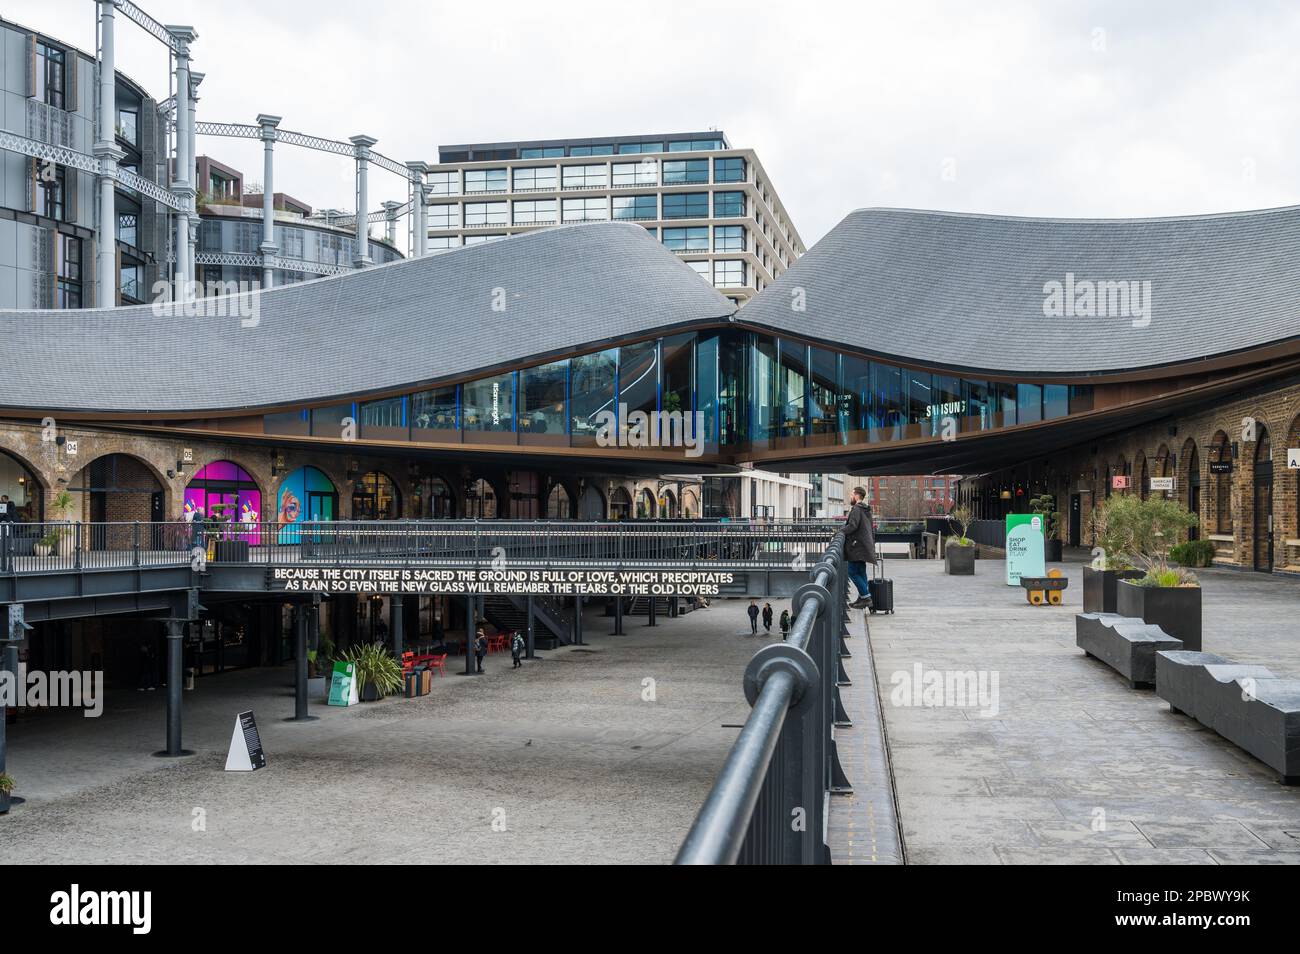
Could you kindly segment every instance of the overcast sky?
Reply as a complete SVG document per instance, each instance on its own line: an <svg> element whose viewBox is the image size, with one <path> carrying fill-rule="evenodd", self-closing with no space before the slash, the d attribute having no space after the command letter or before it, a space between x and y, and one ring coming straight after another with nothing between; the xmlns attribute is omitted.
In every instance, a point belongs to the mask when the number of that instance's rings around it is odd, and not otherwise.
<svg viewBox="0 0 1300 954"><path fill-rule="evenodd" d="M439 143L722 129L735 145L755 148L806 243L811 245L852 208L894 206L1013 214L1092 217L1202 213L1295 204L1300 196L1300 2L1140 2L789 2L710 0L604 3L287 0L138 0L156 20L196 27L195 68L204 72L199 118L250 123L258 112L281 114L284 128L340 139L365 132L392 158L436 160ZM343 158L280 147L276 186L316 207L352 207L351 164ZM92 51L95 42L92 0L7 0L2 16ZM165 49L119 15L119 67L162 97L167 93ZM203 137L198 149L261 179L260 144ZM404 184L386 173L374 173L370 204L405 196Z"/></svg>

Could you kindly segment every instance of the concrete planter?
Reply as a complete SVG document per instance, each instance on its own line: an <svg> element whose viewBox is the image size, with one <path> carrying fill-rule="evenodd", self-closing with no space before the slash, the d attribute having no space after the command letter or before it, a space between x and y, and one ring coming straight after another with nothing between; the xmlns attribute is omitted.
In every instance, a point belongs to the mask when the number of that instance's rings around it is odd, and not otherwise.
<svg viewBox="0 0 1300 954"><path fill-rule="evenodd" d="M1130 581L1120 580L1117 584L1117 611L1121 616L1141 618L1145 623L1157 625L1167 634L1182 641L1184 650L1200 651L1202 647L1202 600L1200 587L1142 587Z"/></svg>
<svg viewBox="0 0 1300 954"><path fill-rule="evenodd" d="M1123 570L1098 570L1086 564L1083 569L1083 613L1117 613L1117 584L1120 580L1141 578L1143 572L1135 569Z"/></svg>
<svg viewBox="0 0 1300 954"><path fill-rule="evenodd" d="M307 681L307 692L309 698L328 698L330 678L323 677L309 677Z"/></svg>
<svg viewBox="0 0 1300 954"><path fill-rule="evenodd" d="M945 566L947 575L974 575L976 546L961 546L950 541L945 548Z"/></svg>

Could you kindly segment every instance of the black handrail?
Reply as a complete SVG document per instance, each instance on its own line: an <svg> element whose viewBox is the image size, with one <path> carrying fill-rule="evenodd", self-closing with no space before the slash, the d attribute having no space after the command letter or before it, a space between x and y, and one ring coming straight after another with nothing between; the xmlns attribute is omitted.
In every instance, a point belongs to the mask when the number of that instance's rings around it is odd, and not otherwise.
<svg viewBox="0 0 1300 954"><path fill-rule="evenodd" d="M837 532L823 558L810 571L811 581L799 588L794 597L795 614L788 640L763 647L751 660L744 675L744 689L752 710L676 858L676 864L825 863L829 854L822 840L826 793L846 785L834 748L833 725L839 707L836 684L846 601L843 532Z"/></svg>

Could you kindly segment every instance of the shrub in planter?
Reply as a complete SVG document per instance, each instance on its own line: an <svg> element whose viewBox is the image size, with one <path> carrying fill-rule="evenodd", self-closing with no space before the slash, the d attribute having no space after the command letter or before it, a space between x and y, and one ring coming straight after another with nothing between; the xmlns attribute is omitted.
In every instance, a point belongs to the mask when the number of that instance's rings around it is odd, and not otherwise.
<svg viewBox="0 0 1300 954"><path fill-rule="evenodd" d="M1129 541L1120 535L1123 528L1122 521L1116 530L1112 530L1106 518L1107 505L1095 509L1093 516L1093 525L1097 546L1094 550L1094 560L1083 567L1083 612L1088 613L1117 613L1117 583L1121 580L1142 578L1144 571L1134 567L1131 557L1123 550Z"/></svg>
<svg viewBox="0 0 1300 954"><path fill-rule="evenodd" d="M1215 546L1213 542L1208 540L1194 540L1177 544L1171 547L1169 552L1170 558L1181 566L1190 567L1207 567L1211 566L1215 552Z"/></svg>
<svg viewBox="0 0 1300 954"><path fill-rule="evenodd" d="M10 776L6 774L0 773L0 814L7 814L10 808L12 791L15 785L15 780Z"/></svg>
<svg viewBox="0 0 1300 954"><path fill-rule="evenodd" d="M353 647L344 652L340 659L356 665L356 677L361 687L360 693L363 701L373 701L385 695L402 692L403 683L401 666L382 643L372 643Z"/></svg>
<svg viewBox="0 0 1300 954"><path fill-rule="evenodd" d="M1060 562L1063 557L1063 546L1059 536L1059 522L1057 514L1055 498L1049 493L1030 499L1031 512L1042 516L1045 547L1045 561L1050 562Z"/></svg>
<svg viewBox="0 0 1300 954"><path fill-rule="evenodd" d="M1185 650L1201 650L1201 595L1199 583L1189 570L1170 567L1170 550L1189 529L1197 524L1198 518L1176 501L1154 497L1144 501L1135 496L1125 496L1112 501L1106 508L1107 529L1113 545L1121 548L1144 573L1140 579L1120 581L1117 587L1117 613L1140 618L1145 622L1160 626L1167 634L1183 641Z"/></svg>
<svg viewBox="0 0 1300 954"><path fill-rule="evenodd" d="M948 575L974 575L975 569L976 545L967 535L967 530L974 519L969 507L961 506L953 509L947 517L954 530L954 536L949 538L944 549L945 568Z"/></svg>

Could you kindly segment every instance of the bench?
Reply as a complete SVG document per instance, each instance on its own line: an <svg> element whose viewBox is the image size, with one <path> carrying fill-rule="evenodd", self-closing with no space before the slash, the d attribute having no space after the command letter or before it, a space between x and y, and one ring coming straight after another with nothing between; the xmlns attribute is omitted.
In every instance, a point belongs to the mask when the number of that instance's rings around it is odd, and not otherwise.
<svg viewBox="0 0 1300 954"><path fill-rule="evenodd" d="M1267 667L1236 663L1211 653L1162 651L1157 654L1157 693L1169 703L1172 712L1186 714L1274 769L1284 785L1300 785L1300 680L1276 677Z"/></svg>
<svg viewBox="0 0 1300 954"><path fill-rule="evenodd" d="M1112 613L1083 613L1076 615L1076 644L1089 657L1097 659L1114 669L1129 682L1130 689L1153 688L1157 683L1157 652L1163 650L1182 650L1182 642L1170 636L1157 626L1145 623L1140 619Z"/></svg>
<svg viewBox="0 0 1300 954"><path fill-rule="evenodd" d="M901 555L908 558L913 557L913 549L914 545L906 542L899 542L891 541L889 542L876 542L875 545L878 557L882 557L886 555Z"/></svg>

